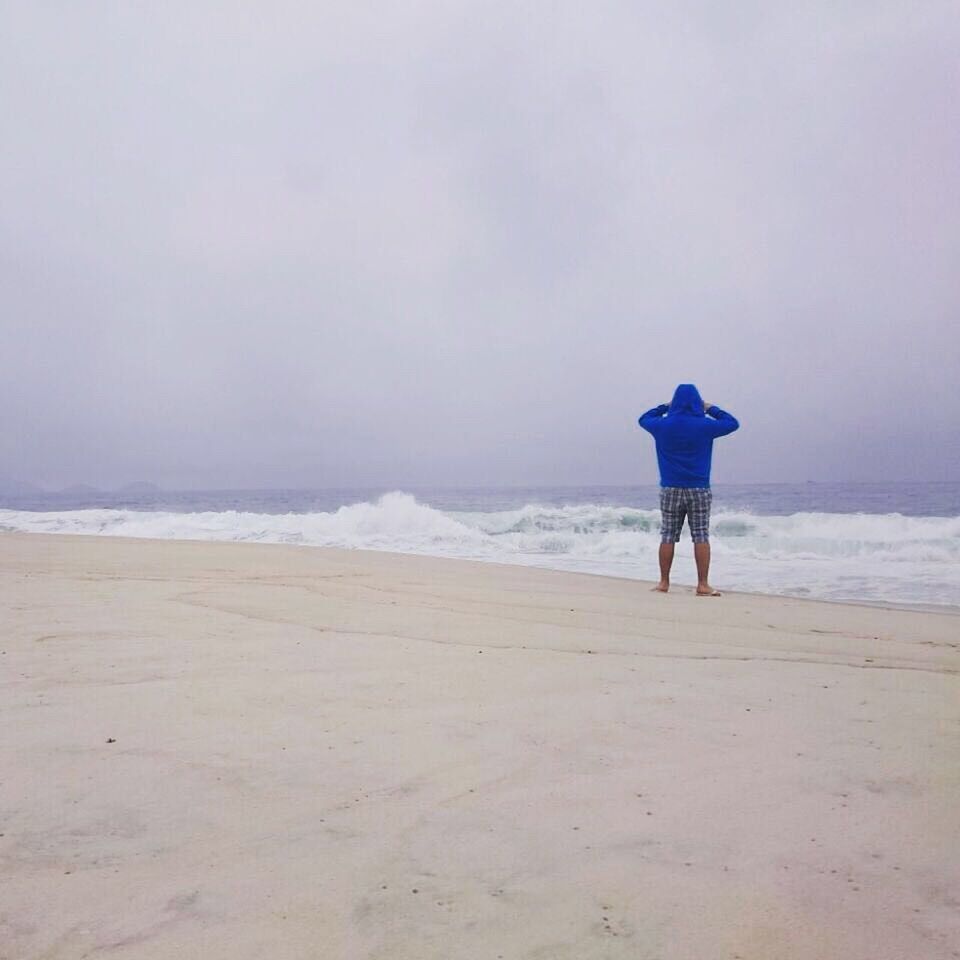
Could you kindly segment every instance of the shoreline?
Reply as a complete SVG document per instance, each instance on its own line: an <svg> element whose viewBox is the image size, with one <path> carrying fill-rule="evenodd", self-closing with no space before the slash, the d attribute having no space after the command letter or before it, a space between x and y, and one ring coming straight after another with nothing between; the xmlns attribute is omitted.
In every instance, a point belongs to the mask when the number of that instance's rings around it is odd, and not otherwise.
<svg viewBox="0 0 960 960"><path fill-rule="evenodd" d="M0 956L177 960L299 960L320 953L331 960L467 960L498 955L524 960L634 960L637 956L882 960L951 960L960 943L957 791L960 787L960 644L953 615L737 593L709 602L685 591L655 596L641 581L495 563L289 545L15 533L0 535L0 609L4 618L0 715L10 734L0 746Z"/></svg>
<svg viewBox="0 0 960 960"><path fill-rule="evenodd" d="M141 543L175 543L259 547L277 547L351 554L418 558L507 568L552 571L562 575L595 577L628 583L647 585L656 582L655 578L634 578L608 573L524 563L510 563L502 559L467 558L426 553L404 552L366 548L340 547L304 543L151 537L137 537L82 533L63 533L29 532L0 529L0 539L7 537L35 537L81 539ZM835 599L779 593L767 593L729 589L720 586L722 594L731 596L771 598L832 605L873 608L898 611L960 616L960 604L935 604L886 601ZM692 590L694 584L676 583L677 592Z"/></svg>

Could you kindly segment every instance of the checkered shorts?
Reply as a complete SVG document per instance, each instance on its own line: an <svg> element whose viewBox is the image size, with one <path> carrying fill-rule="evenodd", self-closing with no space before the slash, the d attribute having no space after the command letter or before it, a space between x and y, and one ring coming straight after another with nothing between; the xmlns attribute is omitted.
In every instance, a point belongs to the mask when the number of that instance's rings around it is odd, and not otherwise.
<svg viewBox="0 0 960 960"><path fill-rule="evenodd" d="M709 488L662 487L660 494L660 507L662 515L661 538L662 543L679 542L685 517L688 519L691 536L694 543L705 543L709 541L709 528L712 493Z"/></svg>

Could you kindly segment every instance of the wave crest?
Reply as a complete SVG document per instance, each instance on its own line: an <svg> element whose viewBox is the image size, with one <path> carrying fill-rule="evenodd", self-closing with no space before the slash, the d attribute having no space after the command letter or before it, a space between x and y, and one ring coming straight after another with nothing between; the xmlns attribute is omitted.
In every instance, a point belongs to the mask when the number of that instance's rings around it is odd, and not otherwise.
<svg viewBox="0 0 960 960"><path fill-rule="evenodd" d="M518 509L488 512L442 511L416 500L412 495L397 490L371 502L357 502L329 512L273 514L234 511L174 512L97 509L55 512L0 510L0 530L195 540L272 542L450 556L554 567L640 578L652 577L659 540L659 511L588 503L560 506L531 503ZM719 510L713 515L712 542L728 586L746 590L793 593L837 599L871 599L960 605L960 517L914 517L897 514L798 513L782 516ZM690 549L686 538L679 551Z"/></svg>

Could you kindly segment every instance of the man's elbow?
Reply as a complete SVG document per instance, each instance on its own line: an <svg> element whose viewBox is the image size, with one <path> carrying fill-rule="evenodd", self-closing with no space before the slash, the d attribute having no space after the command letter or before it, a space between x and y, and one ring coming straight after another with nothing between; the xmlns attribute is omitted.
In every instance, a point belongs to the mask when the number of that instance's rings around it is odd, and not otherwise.
<svg viewBox="0 0 960 960"><path fill-rule="evenodd" d="M728 435L739 429L740 425L739 421L733 416L726 414L721 418L714 421L714 437L720 437Z"/></svg>

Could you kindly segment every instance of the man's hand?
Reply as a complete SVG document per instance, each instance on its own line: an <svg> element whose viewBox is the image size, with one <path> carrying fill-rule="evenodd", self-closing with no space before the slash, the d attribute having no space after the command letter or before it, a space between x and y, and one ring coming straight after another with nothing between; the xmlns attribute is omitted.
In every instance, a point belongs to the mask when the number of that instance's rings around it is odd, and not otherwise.
<svg viewBox="0 0 960 960"><path fill-rule="evenodd" d="M705 412L714 404L704 401L703 405L704 409L704 413Z"/></svg>

